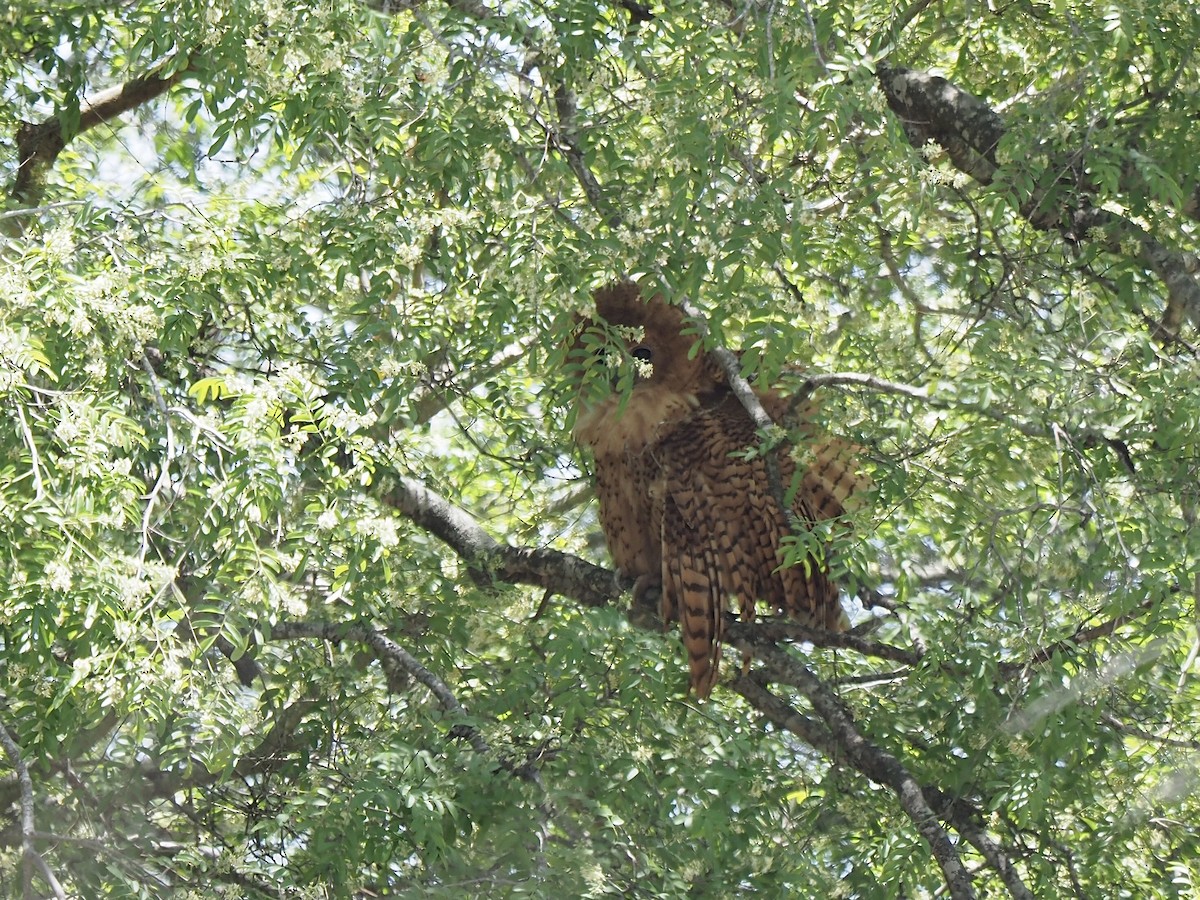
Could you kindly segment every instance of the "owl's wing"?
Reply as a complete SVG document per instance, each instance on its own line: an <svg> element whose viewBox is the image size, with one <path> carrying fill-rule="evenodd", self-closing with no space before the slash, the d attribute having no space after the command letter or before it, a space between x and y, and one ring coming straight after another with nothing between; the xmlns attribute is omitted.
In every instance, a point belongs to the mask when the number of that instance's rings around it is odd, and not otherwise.
<svg viewBox="0 0 1200 900"><path fill-rule="evenodd" d="M829 438L808 450L792 507L792 521L785 515L772 488L765 459L730 455L755 444L754 426L735 399L731 398L724 404L699 410L660 445L661 476L655 489L661 497L662 599L664 618L679 617L684 646L688 652L692 687L701 699L709 695L718 675L727 604L735 597L743 620L753 620L757 601L812 626L842 631L848 625L835 585L829 580L823 559L812 557L785 569L777 552L792 529L841 514L853 493L864 485L853 465L854 445ZM775 455L781 486L786 489L796 476L797 464L785 451Z"/></svg>
<svg viewBox="0 0 1200 900"><path fill-rule="evenodd" d="M798 450L796 458L803 471L799 495L818 520L836 518L859 507L867 491L872 487L872 480L863 470L859 461L863 448L842 438L826 436Z"/></svg>
<svg viewBox="0 0 1200 900"><path fill-rule="evenodd" d="M823 433L814 425L822 402L812 396L797 404L789 397L774 390L756 391L764 408L773 421L785 426L799 443L795 445L793 455L803 471L800 494L818 520L835 518L856 508L873 484L859 463L863 448L844 439Z"/></svg>

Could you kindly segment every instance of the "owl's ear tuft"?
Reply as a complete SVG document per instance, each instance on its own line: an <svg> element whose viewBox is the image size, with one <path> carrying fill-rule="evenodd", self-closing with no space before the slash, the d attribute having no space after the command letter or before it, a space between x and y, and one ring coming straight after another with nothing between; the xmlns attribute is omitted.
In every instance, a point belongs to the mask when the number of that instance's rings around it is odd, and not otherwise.
<svg viewBox="0 0 1200 900"><path fill-rule="evenodd" d="M598 315L609 323L615 325L621 325L644 322L647 318L647 301L643 299L639 285L632 280L620 280L601 287L594 292L594 301Z"/></svg>

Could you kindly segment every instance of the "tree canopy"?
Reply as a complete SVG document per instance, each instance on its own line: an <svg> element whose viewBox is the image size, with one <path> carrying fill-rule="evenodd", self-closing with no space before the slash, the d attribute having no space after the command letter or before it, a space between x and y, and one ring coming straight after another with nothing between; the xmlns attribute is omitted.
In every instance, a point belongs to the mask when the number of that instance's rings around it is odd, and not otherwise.
<svg viewBox="0 0 1200 900"><path fill-rule="evenodd" d="M1200 879L1200 527L1200 286L1197 124L1200 120L1200 7L1179 0L974 3L574 0L264 0L257 2L19 0L0 13L5 103L0 108L0 401L0 893L31 897L766 896L865 898L1195 897ZM689 698L683 649L612 571L600 538L585 458L571 442L574 391L563 351L595 287L628 275L694 312L697 341L740 352L741 376L766 385L789 373L820 403L821 427L858 444L875 486L830 556L855 630L829 635L770 618L732 624L724 676L709 702Z"/></svg>

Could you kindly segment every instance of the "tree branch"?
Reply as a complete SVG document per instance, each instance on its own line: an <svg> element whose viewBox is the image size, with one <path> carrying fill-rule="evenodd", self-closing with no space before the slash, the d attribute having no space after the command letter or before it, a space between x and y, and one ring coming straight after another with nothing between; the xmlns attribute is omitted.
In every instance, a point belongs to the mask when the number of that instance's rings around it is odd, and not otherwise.
<svg viewBox="0 0 1200 900"><path fill-rule="evenodd" d="M61 885L33 844L37 833L34 815L33 782L22 756L21 749L4 722L0 722L0 743L17 777L20 790L20 805L23 867L22 883L23 896L28 900L34 898L33 875L35 867L59 900L66 900L67 896Z"/></svg>
<svg viewBox="0 0 1200 900"><path fill-rule="evenodd" d="M621 217L610 205L599 182L588 166L578 138L579 130L577 123L578 110L574 94L567 86L560 73L555 73L558 79L554 86L555 107L558 119L558 127L554 129L553 137L568 165L583 189L590 206L599 214L611 229L621 225Z"/></svg>
<svg viewBox="0 0 1200 900"><path fill-rule="evenodd" d="M1081 624L1072 635L1040 648L1021 661L1002 663L999 670L1002 676L1008 678L1037 665L1050 661L1055 656L1112 634L1116 629L1136 619L1154 607L1155 601L1148 597L1130 612L1115 616L1095 626L1085 627Z"/></svg>
<svg viewBox="0 0 1200 900"><path fill-rule="evenodd" d="M964 412L982 417L1004 425L1027 437L1042 439L1052 439L1063 436L1083 447L1106 446L1117 455L1122 465L1132 474L1135 470L1133 459L1125 440L1109 437L1097 429L1081 425L1068 427L1054 422L1047 425L1018 418L991 406L965 402L952 398L941 396L927 388L888 380L864 373L844 372L810 375L791 400L793 406L803 402L816 388L824 386L857 385L878 392L904 396L919 400L932 408Z"/></svg>
<svg viewBox="0 0 1200 900"><path fill-rule="evenodd" d="M1014 899L1030 900L1031 896L1004 849L978 824L983 817L972 805L931 786L919 784L894 755L864 738L844 703L816 675L773 644L777 639L814 640L915 666L922 654L869 641L853 635L818 634L789 622L766 621L753 624L731 623L729 641L765 660L765 671L739 677L729 685L778 726L791 732L831 760L844 760L869 778L894 790L903 810L930 845L946 879L951 898L975 897L969 874L937 818L950 823L995 869ZM402 479L391 501L417 524L438 536L472 565L482 558L491 558L490 576L519 583L535 584L588 605L610 604L619 592L620 583L614 573L566 554L505 547L489 536L469 513L445 500L414 479ZM282 624L275 629L274 637L309 635L333 640L357 639L357 625ZM801 714L766 689L768 677L797 686L809 700L821 720ZM431 683L410 669L428 687ZM386 644L378 652L391 653Z"/></svg>
<svg viewBox="0 0 1200 900"><path fill-rule="evenodd" d="M467 565L472 578L479 584L488 585L496 581L537 586L572 599L588 607L611 606L629 586L613 572L570 554L544 548L520 548L503 544L489 535L469 513L440 496L415 479L399 476L396 486L385 496L385 501L421 527L445 542Z"/></svg>
<svg viewBox="0 0 1200 900"><path fill-rule="evenodd" d="M766 648L761 641L748 640L741 645L761 658L767 656L765 673L740 677L732 686L778 726L792 732L834 759L843 759L868 778L894 789L906 813L929 844L943 870L951 897L974 897L970 878L947 834L931 820L935 815L950 823L987 861L999 875L1014 900L1033 900L1032 894L1022 880L1004 848L978 824L982 817L975 807L936 788L919 784L896 757L866 739L858 730L851 712L834 692L796 659L774 647ZM798 687L824 720L828 730L799 713L768 690L764 681L772 677Z"/></svg>
<svg viewBox="0 0 1200 900"><path fill-rule="evenodd" d="M996 151L1006 129L1000 116L982 101L944 78L882 62L877 65L876 74L889 106L898 116L910 144L919 151L929 142L934 142L945 150L954 166L982 184L991 184L999 167Z"/></svg>
<svg viewBox="0 0 1200 900"><path fill-rule="evenodd" d="M44 175L70 141L79 135L99 125L112 120L166 92L184 76L189 67L183 65L166 75L170 62L156 71L96 93L81 103L78 123L73 131L64 132L61 118L53 117L38 123L20 123L16 137L19 165L10 195L22 205L37 206L44 191Z"/></svg>
<svg viewBox="0 0 1200 900"><path fill-rule="evenodd" d="M493 750L477 727L468 723L468 713L445 682L428 669L402 647L376 629L359 624L316 622L295 620L277 623L271 630L272 639L320 638L331 643L339 643L349 640L364 644L370 648L381 662L395 664L428 688L444 711L460 721L451 728L451 736L465 738L476 752L488 756L494 756Z"/></svg>
<svg viewBox="0 0 1200 900"><path fill-rule="evenodd" d="M495 751L478 727L471 723L468 712L447 684L402 647L377 629L362 624L316 622L293 620L278 623L271 631L272 639L320 638L332 643L353 641L367 645L384 666L393 666L399 668L429 689L442 710L459 721L450 728L451 737L465 739L478 754L492 758L504 770L545 790L535 763L542 757L517 760Z"/></svg>
<svg viewBox="0 0 1200 900"><path fill-rule="evenodd" d="M1084 187L1064 192L1052 205L1049 200L1058 176L1034 189L1020 204L1020 213L1037 229L1056 231L1071 244L1090 241L1113 253L1131 252L1163 282L1168 301L1159 327L1160 337L1173 338L1185 317L1200 326L1200 262L1195 255L1168 248L1130 219L1094 205L1095 189ZM932 141L944 149L955 167L983 185L991 184L1005 163L997 158L997 148L1007 129L1001 116L980 99L941 77L882 62L877 67L877 79L890 108L898 115L910 143L919 150Z"/></svg>
<svg viewBox="0 0 1200 900"><path fill-rule="evenodd" d="M945 878L950 896L956 900L967 900L976 896L968 873L947 833L937 822L937 816L927 801L921 787L893 756L865 739L858 730L849 712L837 697L803 666L793 660L777 658L768 663L766 677L770 677L772 668L783 667L788 669L786 681L797 685L825 722L823 726L796 711L768 690L761 674L740 677L732 686L778 727L788 730L834 759L844 760L873 781L892 788L913 825L930 846ZM762 656L763 645L751 642L742 642L743 647Z"/></svg>
<svg viewBox="0 0 1200 900"><path fill-rule="evenodd" d="M873 641L853 633L810 628L793 621L778 617L766 618L749 623L734 619L731 613L725 629L731 640L743 639L748 640L795 641L811 643L817 646L850 649L864 656L882 659L912 667L919 665L923 656L920 652Z"/></svg>

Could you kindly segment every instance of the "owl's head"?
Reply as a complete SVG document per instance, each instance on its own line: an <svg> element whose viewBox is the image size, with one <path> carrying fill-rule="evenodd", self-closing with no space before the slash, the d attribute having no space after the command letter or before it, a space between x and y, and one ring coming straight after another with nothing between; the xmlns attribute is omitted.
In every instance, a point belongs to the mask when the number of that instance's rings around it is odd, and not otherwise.
<svg viewBox="0 0 1200 900"><path fill-rule="evenodd" d="M717 388L723 382L718 368L700 345L700 338L680 309L668 303L657 294L646 300L636 282L623 280L596 290L594 297L598 318L603 321L604 363L609 369L609 380L615 384L632 380L633 390L649 386L701 395Z"/></svg>
<svg viewBox="0 0 1200 900"><path fill-rule="evenodd" d="M713 393L728 389L720 368L704 350L682 311L656 295L645 301L637 284L622 280L595 291L596 320L580 320L568 359L569 371L579 387L574 430L576 439L599 455L632 453L655 442L663 432L690 415L697 406L711 402Z"/></svg>

